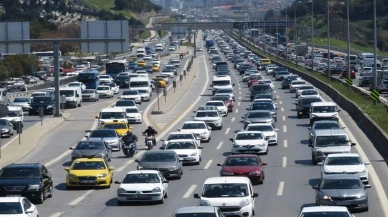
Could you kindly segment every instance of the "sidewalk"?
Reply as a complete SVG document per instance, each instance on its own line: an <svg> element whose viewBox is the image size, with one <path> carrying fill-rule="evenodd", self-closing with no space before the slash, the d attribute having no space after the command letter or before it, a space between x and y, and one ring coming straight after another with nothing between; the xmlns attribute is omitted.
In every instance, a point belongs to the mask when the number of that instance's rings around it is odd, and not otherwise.
<svg viewBox="0 0 388 217"><path fill-rule="evenodd" d="M63 117L51 117L43 120L43 127L40 122L39 122L29 128L21 134L20 145L19 142L19 135L16 134L16 130L14 133L14 138L7 144L2 144L0 155L0 167L3 167L9 164L17 162L27 155L36 148L39 144L40 138L47 133L48 133L53 129L58 126L71 116L69 113L63 113Z"/></svg>

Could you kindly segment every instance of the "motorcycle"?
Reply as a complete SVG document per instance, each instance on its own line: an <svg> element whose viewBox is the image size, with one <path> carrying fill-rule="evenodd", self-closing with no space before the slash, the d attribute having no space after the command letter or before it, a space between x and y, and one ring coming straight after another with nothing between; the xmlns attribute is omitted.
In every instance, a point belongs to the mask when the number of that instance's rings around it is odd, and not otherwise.
<svg viewBox="0 0 388 217"><path fill-rule="evenodd" d="M153 136L146 136L146 145L148 148L148 150L151 150L155 144L153 144L153 140L154 140Z"/></svg>
<svg viewBox="0 0 388 217"><path fill-rule="evenodd" d="M133 157L135 153L135 142L131 141L132 142L124 142L123 145L123 154L127 157Z"/></svg>

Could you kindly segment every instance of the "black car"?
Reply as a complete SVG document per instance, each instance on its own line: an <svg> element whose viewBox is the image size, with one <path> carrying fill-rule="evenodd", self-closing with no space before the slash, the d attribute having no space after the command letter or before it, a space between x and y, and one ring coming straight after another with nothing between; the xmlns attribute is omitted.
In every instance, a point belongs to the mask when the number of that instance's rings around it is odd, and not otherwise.
<svg viewBox="0 0 388 217"><path fill-rule="evenodd" d="M250 101L253 101L256 95L259 94L271 94L272 96L272 89L270 85L268 84L255 84L250 87Z"/></svg>
<svg viewBox="0 0 388 217"><path fill-rule="evenodd" d="M298 79L294 78L286 78L288 79L284 79L281 84L282 89L289 89L292 82L293 81Z"/></svg>
<svg viewBox="0 0 388 217"><path fill-rule="evenodd" d="M140 160L136 160L134 161L138 163L137 169L140 170L157 170L161 172L165 177L171 177L176 176L179 180L183 174L183 169L182 164L180 160L180 157L175 153L177 152L173 151L167 150L169 151L163 150L165 151L149 151L145 152L145 153Z"/></svg>
<svg viewBox="0 0 388 217"><path fill-rule="evenodd" d="M116 84L117 85L121 88L129 88L130 84L130 76L126 75L119 75L121 76L116 76L115 81L114 81Z"/></svg>
<svg viewBox="0 0 388 217"><path fill-rule="evenodd" d="M302 118L304 115L308 115L310 110L311 104L311 103L318 102L322 102L322 100L321 98L313 97L309 97L305 98L301 98L295 103L294 103L296 106L297 116L298 118Z"/></svg>
<svg viewBox="0 0 388 217"><path fill-rule="evenodd" d="M254 68L252 66L248 64L245 64L239 67L241 68L237 69L239 70L239 74L242 75L243 74L248 70Z"/></svg>
<svg viewBox="0 0 388 217"><path fill-rule="evenodd" d="M48 114L53 115L55 110L55 104L54 97L52 96L35 96L37 97L33 97L30 105L29 112L28 112L30 116L34 115L38 115L40 107L43 107L44 114Z"/></svg>
<svg viewBox="0 0 388 217"><path fill-rule="evenodd" d="M48 170L43 164L37 163L27 163L25 164L11 164L2 168L0 172L0 196L5 197L13 197L11 196L25 197L37 204L42 204L46 198L49 198L53 196L53 181L51 175Z"/></svg>

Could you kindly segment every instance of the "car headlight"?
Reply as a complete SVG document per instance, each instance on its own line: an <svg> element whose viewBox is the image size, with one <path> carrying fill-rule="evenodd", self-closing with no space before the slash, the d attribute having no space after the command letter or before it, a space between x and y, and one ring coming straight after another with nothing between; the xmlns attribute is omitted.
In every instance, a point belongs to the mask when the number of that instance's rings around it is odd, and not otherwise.
<svg viewBox="0 0 388 217"><path fill-rule="evenodd" d="M368 171L366 169L360 172L358 173L361 175L367 175Z"/></svg>
<svg viewBox="0 0 388 217"><path fill-rule="evenodd" d="M197 154L197 152L193 152L190 156L196 156Z"/></svg>
<svg viewBox="0 0 388 217"><path fill-rule="evenodd" d="M244 199L238 204L242 207L244 207L249 205L250 203L249 199Z"/></svg>
<svg viewBox="0 0 388 217"><path fill-rule="evenodd" d="M122 193L126 193L126 190L122 188L119 188L117 191L117 193L120 193L118 194Z"/></svg>
<svg viewBox="0 0 388 217"><path fill-rule="evenodd" d="M207 132L202 132L201 135L205 135L206 133Z"/></svg>
<svg viewBox="0 0 388 217"><path fill-rule="evenodd" d="M257 146L261 146L261 147L265 146L265 143L264 142L262 143L257 144Z"/></svg>
<svg viewBox="0 0 388 217"><path fill-rule="evenodd" d="M154 193L160 193L161 191L162 190L158 187L155 188L151 191Z"/></svg>
<svg viewBox="0 0 388 217"><path fill-rule="evenodd" d="M233 146L233 147L238 148L240 146L234 143Z"/></svg>
<svg viewBox="0 0 388 217"><path fill-rule="evenodd" d="M28 189L28 190L37 191L40 189L40 185L30 185Z"/></svg>
<svg viewBox="0 0 388 217"><path fill-rule="evenodd" d="M170 167L169 170L170 171L178 170L179 168L179 166L172 166L174 167Z"/></svg>
<svg viewBox="0 0 388 217"><path fill-rule="evenodd" d="M365 195L358 195L354 197L357 199L365 198L367 196Z"/></svg>
<svg viewBox="0 0 388 217"><path fill-rule="evenodd" d="M99 178L102 178L107 177L108 174L107 173L103 173L96 176Z"/></svg>
<svg viewBox="0 0 388 217"><path fill-rule="evenodd" d="M221 172L222 175L230 176L231 175L235 175L233 173L229 172Z"/></svg>
<svg viewBox="0 0 388 217"><path fill-rule="evenodd" d="M52 108L52 105L48 105L47 108L47 109Z"/></svg>
<svg viewBox="0 0 388 217"><path fill-rule="evenodd" d="M76 175L72 174L68 174L68 178L71 179L78 179L78 177Z"/></svg>
<svg viewBox="0 0 388 217"><path fill-rule="evenodd" d="M325 195L324 195L320 197L322 198L321 199L325 200L329 200L331 198Z"/></svg>
<svg viewBox="0 0 388 217"><path fill-rule="evenodd" d="M140 170L144 169L145 168L139 165L138 167L137 165L137 169Z"/></svg>
<svg viewBox="0 0 388 217"><path fill-rule="evenodd" d="M202 206L211 206L210 202L206 200L200 200L199 205Z"/></svg>
<svg viewBox="0 0 388 217"><path fill-rule="evenodd" d="M249 173L249 175L260 175L262 173L260 171L257 171Z"/></svg>

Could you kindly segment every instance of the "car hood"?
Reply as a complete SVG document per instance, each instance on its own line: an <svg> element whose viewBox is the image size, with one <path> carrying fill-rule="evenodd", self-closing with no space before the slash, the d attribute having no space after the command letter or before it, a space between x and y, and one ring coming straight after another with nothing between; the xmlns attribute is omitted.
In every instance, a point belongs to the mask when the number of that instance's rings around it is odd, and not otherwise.
<svg viewBox="0 0 388 217"><path fill-rule="evenodd" d="M355 197L361 195L365 195L365 190L363 189L321 189L321 192L327 196L330 197L343 197L341 198L350 197Z"/></svg>
<svg viewBox="0 0 388 217"><path fill-rule="evenodd" d="M196 134L200 134L208 131L205 129L181 129L180 132L188 132Z"/></svg>
<svg viewBox="0 0 388 217"><path fill-rule="evenodd" d="M325 117L331 117L337 115L337 113L336 112L333 112L329 113L311 113L312 116Z"/></svg>
<svg viewBox="0 0 388 217"><path fill-rule="evenodd" d="M0 186L25 186L29 185L40 184L40 180L39 178L31 179L14 179L10 178L12 179L0 179Z"/></svg>
<svg viewBox="0 0 388 217"><path fill-rule="evenodd" d="M315 147L316 151L318 151L326 153L350 153L351 148L349 147L351 146L330 146L328 147Z"/></svg>
<svg viewBox="0 0 388 217"><path fill-rule="evenodd" d="M99 156L104 155L107 153L103 150L74 150L72 154L74 156L86 156L84 157L91 156Z"/></svg>
<svg viewBox="0 0 388 217"><path fill-rule="evenodd" d="M159 183L136 183L132 184L121 184L120 187L128 191L152 191L153 189L158 187L161 188L161 184Z"/></svg>
<svg viewBox="0 0 388 217"><path fill-rule="evenodd" d="M10 217L8 216L17 217L25 217L29 215L23 214L11 214L13 215L5 214L0 214L0 217Z"/></svg>
<svg viewBox="0 0 388 217"><path fill-rule="evenodd" d="M211 206L217 207L221 207L225 206L230 207L240 207L240 202L243 200L247 199L249 197L229 197L231 198L223 197L213 198L201 197L202 201L203 200L209 201Z"/></svg>
<svg viewBox="0 0 388 217"><path fill-rule="evenodd" d="M177 165L177 162L173 161L174 162L140 162L140 164L139 165L143 167L145 169L167 169L176 165Z"/></svg>
<svg viewBox="0 0 388 217"><path fill-rule="evenodd" d="M347 172L352 173L357 172L361 172L365 170L365 166L363 165L343 165L345 166L338 165L334 166L329 165L325 165L324 167L324 171L327 172L338 173Z"/></svg>
<svg viewBox="0 0 388 217"><path fill-rule="evenodd" d="M270 118L247 118L246 120L252 123L271 123L272 121L272 119Z"/></svg>
<svg viewBox="0 0 388 217"><path fill-rule="evenodd" d="M219 117L194 117L193 119L196 121L216 121L220 119Z"/></svg>
<svg viewBox="0 0 388 217"><path fill-rule="evenodd" d="M262 171L262 168L258 166L223 166L222 169L223 172L237 173L241 173L243 174L258 171Z"/></svg>
<svg viewBox="0 0 388 217"><path fill-rule="evenodd" d="M31 107L45 107L53 105L52 103L38 103L34 104L30 104Z"/></svg>
<svg viewBox="0 0 388 217"><path fill-rule="evenodd" d="M277 136L275 132L269 132L271 131L265 132L267 131L262 131L263 135L266 137L274 137L275 136L276 137Z"/></svg>
<svg viewBox="0 0 388 217"><path fill-rule="evenodd" d="M191 154L199 152L196 150L198 149L167 149L175 152L176 152L177 155L186 155L190 156Z"/></svg>
<svg viewBox="0 0 388 217"><path fill-rule="evenodd" d="M30 105L26 102L13 102L9 104L12 106L28 106Z"/></svg>
<svg viewBox="0 0 388 217"><path fill-rule="evenodd" d="M8 122L16 121L20 121L21 119L21 117L3 117L0 119L4 119L10 121Z"/></svg>
<svg viewBox="0 0 388 217"><path fill-rule="evenodd" d="M70 170L69 174L72 174L78 177L79 176L96 176L103 173L107 173L107 170L103 169L104 170Z"/></svg>
<svg viewBox="0 0 388 217"><path fill-rule="evenodd" d="M265 144L265 140L257 139L259 140L234 140L234 143L237 145L243 146L250 145Z"/></svg>

